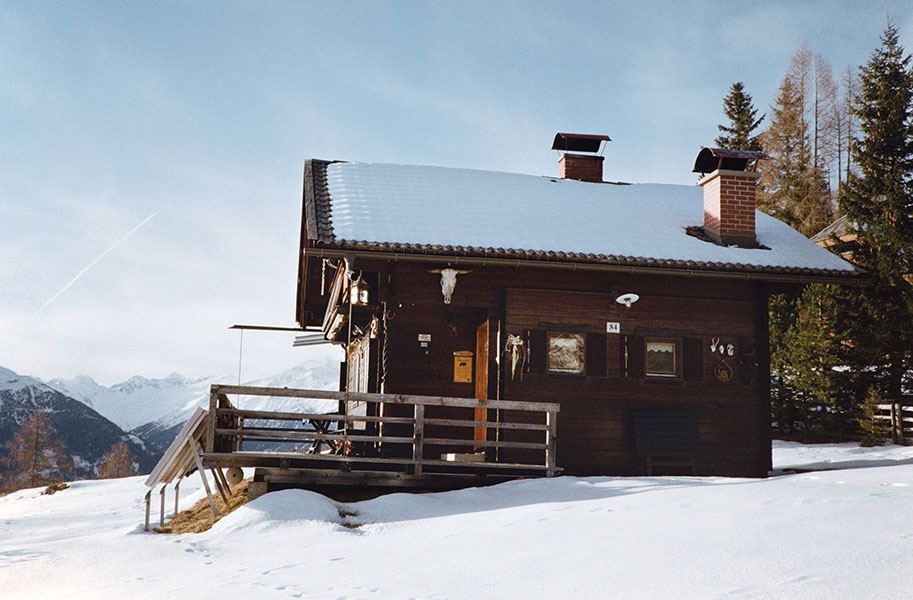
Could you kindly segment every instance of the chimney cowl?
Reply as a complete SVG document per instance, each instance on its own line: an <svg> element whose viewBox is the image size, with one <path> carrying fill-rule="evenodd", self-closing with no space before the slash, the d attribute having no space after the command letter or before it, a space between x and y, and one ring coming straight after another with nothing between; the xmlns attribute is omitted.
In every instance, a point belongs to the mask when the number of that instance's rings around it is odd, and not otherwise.
<svg viewBox="0 0 913 600"><path fill-rule="evenodd" d="M555 134L552 149L562 152L559 161L559 176L563 179L571 179L590 182L602 182L604 156L596 154L604 143L612 140L606 135L560 133Z"/></svg>
<svg viewBox="0 0 913 600"><path fill-rule="evenodd" d="M703 187L704 231L715 243L726 245L733 245L745 248L758 248L755 223L757 179L761 176L756 170L757 161L768 157L760 152L723 149L703 147L699 153L692 172L700 172L703 176L698 183Z"/></svg>

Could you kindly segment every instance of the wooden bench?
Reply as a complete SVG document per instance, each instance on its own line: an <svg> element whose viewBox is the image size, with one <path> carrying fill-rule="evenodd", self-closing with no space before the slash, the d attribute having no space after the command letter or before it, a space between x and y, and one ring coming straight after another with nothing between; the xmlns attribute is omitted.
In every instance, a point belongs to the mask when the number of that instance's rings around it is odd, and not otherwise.
<svg viewBox="0 0 913 600"><path fill-rule="evenodd" d="M702 455L697 416L694 411L683 409L644 409L631 411L636 453L638 457L645 460L647 475L652 477L655 467L686 467L691 475L696 475L696 459Z"/></svg>

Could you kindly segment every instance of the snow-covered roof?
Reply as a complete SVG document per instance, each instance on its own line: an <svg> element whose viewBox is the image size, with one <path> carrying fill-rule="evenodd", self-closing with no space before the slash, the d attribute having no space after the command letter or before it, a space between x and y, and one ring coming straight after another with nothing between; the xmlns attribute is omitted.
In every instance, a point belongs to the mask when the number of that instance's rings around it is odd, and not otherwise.
<svg viewBox="0 0 913 600"><path fill-rule="evenodd" d="M765 248L750 249L717 245L685 233L687 228L703 225L703 198L700 186L657 184L604 184L500 172L424 166L316 161L310 161L312 191L306 197L309 227L308 235L319 245L344 248L444 254L497 256L680 268L813 274L845 277L860 273L852 264L821 248L785 224L759 211L756 215L757 242Z"/></svg>

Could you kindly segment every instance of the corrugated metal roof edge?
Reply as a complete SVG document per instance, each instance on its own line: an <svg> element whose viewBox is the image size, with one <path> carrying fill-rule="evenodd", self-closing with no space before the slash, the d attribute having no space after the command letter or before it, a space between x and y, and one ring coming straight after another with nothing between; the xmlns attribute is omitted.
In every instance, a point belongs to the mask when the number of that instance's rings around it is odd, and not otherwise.
<svg viewBox="0 0 913 600"><path fill-rule="evenodd" d="M856 285L867 285L869 278L868 272L857 268L852 271L790 267L768 267L735 263L709 263L701 261L664 260L627 256L613 256L551 251L541 252L512 249L394 243L381 243L365 241L338 240L334 242L323 241L304 251L319 257L343 257L354 252L391 260L428 260L432 258L465 264L471 263L513 266L535 266L574 269L616 270L629 272L677 274L681 275L760 279L772 281L798 281L808 283L836 283Z"/></svg>

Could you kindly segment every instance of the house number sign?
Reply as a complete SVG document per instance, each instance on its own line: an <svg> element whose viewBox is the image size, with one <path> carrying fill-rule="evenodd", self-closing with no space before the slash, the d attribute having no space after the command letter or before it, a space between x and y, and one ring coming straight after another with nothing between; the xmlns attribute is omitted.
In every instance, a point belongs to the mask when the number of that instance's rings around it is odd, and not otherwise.
<svg viewBox="0 0 913 600"><path fill-rule="evenodd" d="M620 333L620 322L606 322L606 333L613 333L617 334Z"/></svg>

